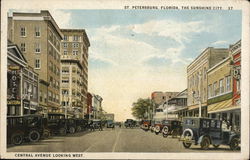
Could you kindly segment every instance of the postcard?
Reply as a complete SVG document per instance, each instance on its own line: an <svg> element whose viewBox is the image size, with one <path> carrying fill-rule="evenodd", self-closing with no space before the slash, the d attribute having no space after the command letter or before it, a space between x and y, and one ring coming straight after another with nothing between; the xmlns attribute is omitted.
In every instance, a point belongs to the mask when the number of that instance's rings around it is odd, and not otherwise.
<svg viewBox="0 0 250 160"><path fill-rule="evenodd" d="M84 1L52 0L37 1L25 0L2 0L1 5L1 126L0 138L1 158L20 159L249 159L249 17L249 4L245 1L198 1L138 0L88 0Z"/></svg>

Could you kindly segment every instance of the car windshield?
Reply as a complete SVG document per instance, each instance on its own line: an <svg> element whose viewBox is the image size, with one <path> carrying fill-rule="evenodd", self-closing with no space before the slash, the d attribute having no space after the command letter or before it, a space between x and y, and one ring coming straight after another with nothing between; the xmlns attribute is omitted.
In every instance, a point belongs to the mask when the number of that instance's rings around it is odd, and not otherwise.
<svg viewBox="0 0 250 160"><path fill-rule="evenodd" d="M165 120L164 122L163 120L163 124L170 124L170 122Z"/></svg>

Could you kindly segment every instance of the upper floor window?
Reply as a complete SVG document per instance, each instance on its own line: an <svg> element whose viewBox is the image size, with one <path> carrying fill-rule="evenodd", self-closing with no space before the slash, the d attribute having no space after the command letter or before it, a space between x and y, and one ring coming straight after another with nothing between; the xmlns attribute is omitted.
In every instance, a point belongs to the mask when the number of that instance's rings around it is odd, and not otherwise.
<svg viewBox="0 0 250 160"><path fill-rule="evenodd" d="M66 48L68 47L68 43L63 43L63 47Z"/></svg>
<svg viewBox="0 0 250 160"><path fill-rule="evenodd" d="M21 43L20 48L22 52L25 52L26 51L26 47L25 43Z"/></svg>
<svg viewBox="0 0 250 160"><path fill-rule="evenodd" d="M25 27L21 27L20 30L20 35L21 37L25 37L26 35L26 28Z"/></svg>
<svg viewBox="0 0 250 160"><path fill-rule="evenodd" d="M68 41L68 36L66 35L64 35L63 39L64 41Z"/></svg>
<svg viewBox="0 0 250 160"><path fill-rule="evenodd" d="M223 79L222 78L219 82L219 92L220 94L224 93Z"/></svg>
<svg viewBox="0 0 250 160"><path fill-rule="evenodd" d="M67 55L68 53L68 51L66 50L64 50L63 55Z"/></svg>
<svg viewBox="0 0 250 160"><path fill-rule="evenodd" d="M36 37L40 37L41 36L41 32L40 27L36 26L38 27L35 27L35 35Z"/></svg>
<svg viewBox="0 0 250 160"><path fill-rule="evenodd" d="M78 55L78 51L77 50L73 50L73 55Z"/></svg>
<svg viewBox="0 0 250 160"><path fill-rule="evenodd" d="M79 47L79 43L73 43L73 48L78 48Z"/></svg>
<svg viewBox="0 0 250 160"><path fill-rule="evenodd" d="M230 75L225 78L226 80L226 87L225 91L227 92L231 90L231 76Z"/></svg>
<svg viewBox="0 0 250 160"><path fill-rule="evenodd" d="M40 69L41 67L41 63L40 59L35 59L35 69Z"/></svg>
<svg viewBox="0 0 250 160"><path fill-rule="evenodd" d="M217 86L217 82L214 82L213 87L213 96L216 96L218 93Z"/></svg>
<svg viewBox="0 0 250 160"><path fill-rule="evenodd" d="M41 51L41 47L40 43L35 43L35 53L40 53Z"/></svg>
<svg viewBox="0 0 250 160"><path fill-rule="evenodd" d="M79 41L79 36L75 35L73 37L73 41Z"/></svg>
<svg viewBox="0 0 250 160"><path fill-rule="evenodd" d="M240 79L236 81L237 92L239 92L241 89L241 80Z"/></svg>

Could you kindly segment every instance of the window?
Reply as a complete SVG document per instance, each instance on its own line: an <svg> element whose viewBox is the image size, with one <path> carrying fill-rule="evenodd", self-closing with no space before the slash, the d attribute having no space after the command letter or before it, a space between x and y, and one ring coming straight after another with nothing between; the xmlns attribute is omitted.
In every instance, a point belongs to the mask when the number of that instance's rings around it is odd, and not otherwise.
<svg viewBox="0 0 250 160"><path fill-rule="evenodd" d="M37 86L34 86L33 89L33 98L36 99L37 97Z"/></svg>
<svg viewBox="0 0 250 160"><path fill-rule="evenodd" d="M54 85L53 84L53 77L50 76L50 86Z"/></svg>
<svg viewBox="0 0 250 160"><path fill-rule="evenodd" d="M240 79L236 81L236 85L237 89L236 87L237 91L238 93L241 89L241 85L240 87L241 83L241 80Z"/></svg>
<svg viewBox="0 0 250 160"><path fill-rule="evenodd" d="M20 35L21 37L25 37L26 35L26 28L25 27L21 27L20 30Z"/></svg>
<svg viewBox="0 0 250 160"><path fill-rule="evenodd" d="M20 48L22 52L25 52L26 50L25 43L21 43L20 47L21 46Z"/></svg>
<svg viewBox="0 0 250 160"><path fill-rule="evenodd" d="M66 48L68 47L68 43L63 43L63 47Z"/></svg>
<svg viewBox="0 0 250 160"><path fill-rule="evenodd" d="M226 79L226 87L225 91L227 92L231 91L231 76L227 76Z"/></svg>
<svg viewBox="0 0 250 160"><path fill-rule="evenodd" d="M42 95L42 91L40 91L39 94L40 98L40 102L42 102L43 98Z"/></svg>
<svg viewBox="0 0 250 160"><path fill-rule="evenodd" d="M40 37L41 34L40 27L35 27L35 35L36 37Z"/></svg>
<svg viewBox="0 0 250 160"><path fill-rule="evenodd" d="M73 50L73 55L78 55L78 51L77 50Z"/></svg>
<svg viewBox="0 0 250 160"><path fill-rule="evenodd" d="M66 50L64 50L63 54L66 55L68 54L68 51Z"/></svg>
<svg viewBox="0 0 250 160"><path fill-rule="evenodd" d="M47 95L48 94L44 93L44 102L47 102Z"/></svg>
<svg viewBox="0 0 250 160"><path fill-rule="evenodd" d="M223 80L222 78L219 82L219 92L221 95L224 91Z"/></svg>
<svg viewBox="0 0 250 160"><path fill-rule="evenodd" d="M66 35L65 34L63 40L66 41L68 41L68 36Z"/></svg>
<svg viewBox="0 0 250 160"><path fill-rule="evenodd" d="M213 87L213 96L216 96L217 94L217 82L214 82Z"/></svg>
<svg viewBox="0 0 250 160"><path fill-rule="evenodd" d="M78 41L79 40L79 36L75 35L73 37L73 41Z"/></svg>
<svg viewBox="0 0 250 160"><path fill-rule="evenodd" d="M50 101L52 101L52 92L48 91L49 102Z"/></svg>
<svg viewBox="0 0 250 160"><path fill-rule="evenodd" d="M69 83L69 79L62 79L62 83Z"/></svg>
<svg viewBox="0 0 250 160"><path fill-rule="evenodd" d="M78 48L79 47L79 43L73 43L73 48Z"/></svg>
<svg viewBox="0 0 250 160"><path fill-rule="evenodd" d="M68 74L69 72L69 67L62 67L62 73L64 74Z"/></svg>
<svg viewBox="0 0 250 160"><path fill-rule="evenodd" d="M35 69L40 69L41 67L41 63L40 59L35 59Z"/></svg>
<svg viewBox="0 0 250 160"><path fill-rule="evenodd" d="M68 93L69 95L68 90L63 89L62 91L62 95L68 95Z"/></svg>
<svg viewBox="0 0 250 160"><path fill-rule="evenodd" d="M40 43L35 43L35 53L40 53L41 52L41 48Z"/></svg>

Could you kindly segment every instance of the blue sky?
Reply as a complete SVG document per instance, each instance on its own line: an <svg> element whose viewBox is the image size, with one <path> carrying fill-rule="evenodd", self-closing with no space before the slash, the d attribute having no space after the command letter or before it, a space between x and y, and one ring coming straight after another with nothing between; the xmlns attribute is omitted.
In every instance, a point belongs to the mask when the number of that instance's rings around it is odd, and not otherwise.
<svg viewBox="0 0 250 160"><path fill-rule="evenodd" d="M144 98L150 97L152 91L183 91L186 87L186 66L207 47L214 47L225 48L241 39L241 11L210 11L194 10L190 11L148 10L56 10L51 12L58 24L62 28L84 28L88 35L91 45L89 52L89 91L101 95L104 100L103 104L106 111L115 113L118 120L123 120L131 117L130 110L132 103L141 97Z"/></svg>
<svg viewBox="0 0 250 160"><path fill-rule="evenodd" d="M145 98L150 97L152 91L181 91L187 88L186 71L187 65L207 47L214 47L225 48L241 39L241 11L233 10L229 11L181 10L49 10L56 21L60 28L77 28L86 30L91 45L89 49L89 92L98 94L104 98L103 106L106 111L116 113L116 120L123 120L127 118L131 118L131 105L140 97ZM30 10L29 12L40 12L38 11Z"/></svg>

